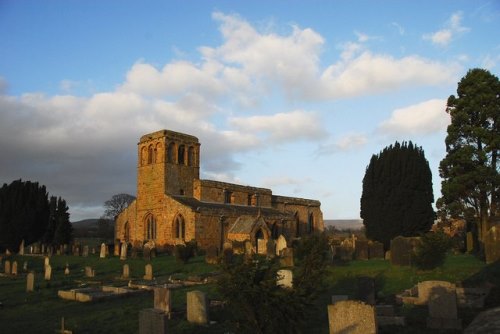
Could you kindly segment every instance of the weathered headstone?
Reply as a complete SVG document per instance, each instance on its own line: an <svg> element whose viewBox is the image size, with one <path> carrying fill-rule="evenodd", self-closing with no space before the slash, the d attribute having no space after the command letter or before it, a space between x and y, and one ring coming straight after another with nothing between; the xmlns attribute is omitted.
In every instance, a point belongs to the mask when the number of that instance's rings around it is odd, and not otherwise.
<svg viewBox="0 0 500 334"><path fill-rule="evenodd" d="M420 239L415 237L405 237L399 236L391 240L391 264L396 265L403 266L407 266L411 265L413 261L414 251L415 247L420 243Z"/></svg>
<svg viewBox="0 0 500 334"><path fill-rule="evenodd" d="M207 301L205 293L198 291L191 291L187 293L187 318L188 322L193 323L200 324L204 325L208 323L208 312Z"/></svg>
<svg viewBox="0 0 500 334"><path fill-rule="evenodd" d="M458 319L457 306L456 290L452 285L447 282L442 282L445 283L441 285L435 284L433 288L431 289L428 302L429 316L427 319L427 328L461 329L461 320Z"/></svg>
<svg viewBox="0 0 500 334"><path fill-rule="evenodd" d="M107 252L107 247L105 243L102 243L100 249L100 258L106 258Z"/></svg>
<svg viewBox="0 0 500 334"><path fill-rule="evenodd" d="M123 267L122 274L122 278L127 279L130 277L130 269L128 264L124 264Z"/></svg>
<svg viewBox="0 0 500 334"><path fill-rule="evenodd" d="M500 229L493 225L486 234L484 238L484 248L487 265L488 264L492 263L500 259Z"/></svg>
<svg viewBox="0 0 500 334"><path fill-rule="evenodd" d="M291 270L283 269L277 271L278 278L277 279L277 285L287 288L293 288L293 274Z"/></svg>
<svg viewBox="0 0 500 334"><path fill-rule="evenodd" d="M49 257L45 257L44 260L44 267L46 267L46 266L50 265L50 259Z"/></svg>
<svg viewBox="0 0 500 334"><path fill-rule="evenodd" d="M50 264L45 266L44 279L48 281L52 280L51 279L52 272L52 268Z"/></svg>
<svg viewBox="0 0 500 334"><path fill-rule="evenodd" d="M114 246L114 256L120 256L121 258L121 248L119 243L115 243Z"/></svg>
<svg viewBox="0 0 500 334"><path fill-rule="evenodd" d="M452 283L445 281L431 280L426 281L422 281L417 284L417 291L418 299L414 304L421 305L427 305L431 297L432 292L437 288L443 288L450 291L456 291L456 285Z"/></svg>
<svg viewBox="0 0 500 334"><path fill-rule="evenodd" d="M469 231L469 232L466 233L466 249L468 253L469 253L473 252L474 248L474 242L473 233Z"/></svg>
<svg viewBox="0 0 500 334"><path fill-rule="evenodd" d="M210 245L212 246L207 247L205 257L205 262L211 264L217 264L218 262L218 250L216 246Z"/></svg>
<svg viewBox="0 0 500 334"><path fill-rule="evenodd" d="M70 273L69 266L67 263L64 271L65 276L66 275L69 275Z"/></svg>
<svg viewBox="0 0 500 334"><path fill-rule="evenodd" d="M266 253L267 257L274 258L276 255L276 242L272 239L268 239L268 240L266 244Z"/></svg>
<svg viewBox="0 0 500 334"><path fill-rule="evenodd" d="M6 260L4 264L4 270L5 274L10 275L11 273L11 262L8 260Z"/></svg>
<svg viewBox="0 0 500 334"><path fill-rule="evenodd" d="M355 245L355 258L358 260L368 260L368 241L366 240L356 240Z"/></svg>
<svg viewBox="0 0 500 334"><path fill-rule="evenodd" d="M86 266L85 269L85 277L89 277L90 278L95 277L95 270L91 269L93 268L89 266Z"/></svg>
<svg viewBox="0 0 500 334"><path fill-rule="evenodd" d="M23 239L20 245L19 250L19 255L24 255L24 250L25 244L24 239Z"/></svg>
<svg viewBox="0 0 500 334"><path fill-rule="evenodd" d="M251 257L254 253L254 249L252 243L248 240L246 240L244 245L245 247L245 256L247 257Z"/></svg>
<svg viewBox="0 0 500 334"><path fill-rule="evenodd" d="M293 248L286 248L282 250L282 255L280 259L280 265L283 267L293 267L294 265L294 261Z"/></svg>
<svg viewBox="0 0 500 334"><path fill-rule="evenodd" d="M167 317L164 312L160 310L152 309L144 309L139 312L139 334L167 334Z"/></svg>
<svg viewBox="0 0 500 334"><path fill-rule="evenodd" d="M161 287L159 288L155 287L154 290L154 308L157 309L161 310L168 314L170 313L172 309L171 296L171 290L166 288Z"/></svg>
<svg viewBox="0 0 500 334"><path fill-rule="evenodd" d="M23 266L23 270L25 273L28 269L28 262L26 261L24 261Z"/></svg>
<svg viewBox="0 0 500 334"><path fill-rule="evenodd" d="M383 244L377 241L370 241L368 245L369 259L384 259L384 248Z"/></svg>
<svg viewBox="0 0 500 334"><path fill-rule="evenodd" d="M123 243L121 244L120 253L120 260L126 260L127 258L127 245L128 247L127 243Z"/></svg>
<svg viewBox="0 0 500 334"><path fill-rule="evenodd" d="M389 250L385 252L385 260L391 260L391 251Z"/></svg>
<svg viewBox="0 0 500 334"><path fill-rule="evenodd" d="M287 243L286 238L282 235L280 235L277 240L276 243L276 255L280 256L283 249L287 248Z"/></svg>
<svg viewBox="0 0 500 334"><path fill-rule="evenodd" d="M17 276L18 272L18 266L17 261L13 261L11 270L11 274L15 276Z"/></svg>
<svg viewBox="0 0 500 334"><path fill-rule="evenodd" d="M34 274L35 273L31 272L27 274L27 279L26 292L30 292L34 291Z"/></svg>
<svg viewBox="0 0 500 334"><path fill-rule="evenodd" d="M373 306L364 304L363 302L357 301L351 301L339 301L332 305L328 305L329 333L332 334L377 334L377 329L375 311Z"/></svg>
<svg viewBox="0 0 500 334"><path fill-rule="evenodd" d="M84 245L83 247L82 254L83 257L88 257L89 253L89 247L88 245Z"/></svg>
<svg viewBox="0 0 500 334"><path fill-rule="evenodd" d="M369 305L375 305L375 282L373 278L371 277L358 277L357 280L357 289L358 287L357 294L357 299Z"/></svg>
<svg viewBox="0 0 500 334"><path fill-rule="evenodd" d="M151 264L146 264L145 267L145 274L143 278L146 280L152 280L153 278L153 269Z"/></svg>

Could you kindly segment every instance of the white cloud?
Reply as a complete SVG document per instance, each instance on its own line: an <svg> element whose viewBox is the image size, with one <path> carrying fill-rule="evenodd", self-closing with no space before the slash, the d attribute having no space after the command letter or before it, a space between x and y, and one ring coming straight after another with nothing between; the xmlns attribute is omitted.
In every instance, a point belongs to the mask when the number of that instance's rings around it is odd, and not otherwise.
<svg viewBox="0 0 500 334"><path fill-rule="evenodd" d="M288 176L284 176L280 175L281 176L275 176L266 178L262 180L262 184L266 187L269 188L273 188L281 186L296 186L304 184L311 182L311 178L307 177L301 178L296 178Z"/></svg>
<svg viewBox="0 0 500 334"><path fill-rule="evenodd" d="M326 144L320 145L316 153L319 156L332 154L342 152L354 151L366 145L368 141L367 137L363 134L357 133L350 133L338 138L335 142Z"/></svg>
<svg viewBox="0 0 500 334"><path fill-rule="evenodd" d="M418 134L429 134L445 130L450 122L449 115L445 112L446 106L446 100L438 99L433 99L410 106L394 110L390 118L379 125L378 131L385 134L409 134L413 135Z"/></svg>
<svg viewBox="0 0 500 334"><path fill-rule="evenodd" d="M398 31L398 32L400 35L404 35L405 34L405 30L400 24L396 22L392 22L391 25L395 27Z"/></svg>
<svg viewBox="0 0 500 334"><path fill-rule="evenodd" d="M317 114L301 110L298 110L287 113L279 113L269 116L234 117L229 120L229 124L242 132L255 133L261 134L273 141L278 143L287 141L300 139L315 140L322 138L326 135L326 131L323 126Z"/></svg>
<svg viewBox="0 0 500 334"><path fill-rule="evenodd" d="M461 12L453 13L446 23L444 28L433 33L424 34L422 39L431 41L434 44L440 46L446 46L458 35L469 31L470 29L461 25L463 15Z"/></svg>

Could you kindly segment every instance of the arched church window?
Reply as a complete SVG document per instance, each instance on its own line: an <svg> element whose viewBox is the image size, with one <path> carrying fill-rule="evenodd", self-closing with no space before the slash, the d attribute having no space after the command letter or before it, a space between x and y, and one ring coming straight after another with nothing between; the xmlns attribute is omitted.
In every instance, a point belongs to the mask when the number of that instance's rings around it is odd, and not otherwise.
<svg viewBox="0 0 500 334"><path fill-rule="evenodd" d="M175 234L175 238L182 239L184 240L185 238L185 222L183 217L180 214L176 216L174 224Z"/></svg>
<svg viewBox="0 0 500 334"><path fill-rule="evenodd" d="M175 142L174 144L173 142L169 144L167 150L167 162L172 163L174 162Z"/></svg>
<svg viewBox="0 0 500 334"><path fill-rule="evenodd" d="M178 164L184 165L185 163L185 149L184 145L180 145L178 149Z"/></svg>
<svg viewBox="0 0 500 334"><path fill-rule="evenodd" d="M308 217L308 233L312 233L314 229L314 217L312 213L310 213Z"/></svg>
<svg viewBox="0 0 500 334"><path fill-rule="evenodd" d="M194 156L194 149L193 147L189 147L188 152L188 166L194 166L195 162L194 161L195 157Z"/></svg>
<svg viewBox="0 0 500 334"><path fill-rule="evenodd" d="M151 214L147 216L146 221L146 239L149 240L155 240L156 238L156 231L157 233L156 225L156 221L153 215L151 215Z"/></svg>
<svg viewBox="0 0 500 334"><path fill-rule="evenodd" d="M151 144L148 148L148 164L150 164L154 162L154 152L153 147Z"/></svg>
<svg viewBox="0 0 500 334"><path fill-rule="evenodd" d="M142 147L141 150L141 156L140 154L141 159L140 161L141 165L146 165L147 163L147 149L146 147Z"/></svg>

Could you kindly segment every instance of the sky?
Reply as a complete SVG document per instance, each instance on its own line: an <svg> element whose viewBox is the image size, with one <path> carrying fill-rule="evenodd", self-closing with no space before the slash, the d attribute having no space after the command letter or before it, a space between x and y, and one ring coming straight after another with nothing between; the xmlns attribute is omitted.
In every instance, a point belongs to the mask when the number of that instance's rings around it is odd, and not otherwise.
<svg viewBox="0 0 500 334"><path fill-rule="evenodd" d="M197 136L201 143L201 178L273 189L273 194L321 200L324 219L358 219L363 175L371 157L396 141L411 141L422 147L432 172L435 199L440 197L439 163L446 154L444 143L449 116L445 111L447 98L456 92L458 81L472 68L485 68L498 77L500 73L500 1L488 1L330 1L310 0L226 1L0 0L0 185L18 179L36 181L46 186L50 195L63 197L67 201L72 221L102 216L104 201L119 193L136 194L137 143L142 135L164 128Z"/></svg>

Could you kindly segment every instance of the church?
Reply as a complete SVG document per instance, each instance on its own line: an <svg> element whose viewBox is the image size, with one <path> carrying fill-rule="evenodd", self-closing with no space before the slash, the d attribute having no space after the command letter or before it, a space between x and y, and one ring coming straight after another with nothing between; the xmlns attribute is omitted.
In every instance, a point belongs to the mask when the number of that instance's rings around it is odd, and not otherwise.
<svg viewBox="0 0 500 334"><path fill-rule="evenodd" d="M237 241L241 242L250 241L256 253L264 253L266 244L269 239L276 239L281 235L289 242L295 238L324 230L323 217L319 201L315 200L273 195L271 189L200 179L200 143L197 137L168 130L163 130L141 136L138 144L137 179L137 198L115 218L115 244L126 243L136 248L142 248L146 242L160 251L166 247L195 240L202 249L214 246L221 250L225 242Z"/></svg>

